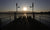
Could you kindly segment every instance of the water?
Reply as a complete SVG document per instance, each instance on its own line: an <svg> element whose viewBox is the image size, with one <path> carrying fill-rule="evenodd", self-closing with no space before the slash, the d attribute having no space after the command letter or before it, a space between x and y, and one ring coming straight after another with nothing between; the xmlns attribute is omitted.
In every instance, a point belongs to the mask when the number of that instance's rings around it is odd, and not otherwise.
<svg viewBox="0 0 50 30"><path fill-rule="evenodd" d="M48 26L49 28L50 24L50 15L48 14L35 14L35 19Z"/></svg>
<svg viewBox="0 0 50 30"><path fill-rule="evenodd" d="M39 21L44 24L48 26L49 28L50 24L50 15L48 14L35 14L35 18L38 22ZM13 21L14 19L14 14L0 14L1 22L2 22L2 26L3 26ZM22 16L20 15L24 16L28 16L26 15L31 16L33 15L31 14L26 14L28 15L21 14L16 15L18 16Z"/></svg>
<svg viewBox="0 0 50 30"><path fill-rule="evenodd" d="M2 26L4 26L9 23L13 21L14 20L13 15L14 14L0 14L1 22L2 22Z"/></svg>

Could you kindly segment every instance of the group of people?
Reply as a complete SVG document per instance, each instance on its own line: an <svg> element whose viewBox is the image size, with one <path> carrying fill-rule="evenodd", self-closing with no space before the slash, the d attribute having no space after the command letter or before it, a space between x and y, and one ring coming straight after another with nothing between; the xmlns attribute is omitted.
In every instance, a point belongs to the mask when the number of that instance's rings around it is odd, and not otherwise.
<svg viewBox="0 0 50 30"><path fill-rule="evenodd" d="M31 24L33 22L33 18L31 16L27 16L27 19L26 16L23 16L23 19L22 16L18 17L20 18L16 18L16 23L19 24Z"/></svg>

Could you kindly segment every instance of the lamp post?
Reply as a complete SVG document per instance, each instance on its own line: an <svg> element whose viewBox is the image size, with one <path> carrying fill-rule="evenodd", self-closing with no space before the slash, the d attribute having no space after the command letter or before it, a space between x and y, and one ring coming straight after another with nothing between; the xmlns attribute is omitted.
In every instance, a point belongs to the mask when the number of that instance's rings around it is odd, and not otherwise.
<svg viewBox="0 0 50 30"><path fill-rule="evenodd" d="M16 10L14 13L14 19L16 22ZM16 9L17 11L17 6L18 4L16 2Z"/></svg>
<svg viewBox="0 0 50 30"><path fill-rule="evenodd" d="M34 3L32 3L32 9L33 19L35 19L35 15L33 9L34 11Z"/></svg>
<svg viewBox="0 0 50 30"><path fill-rule="evenodd" d="M16 13L18 9L19 8L21 8L17 6L19 5L16 3L16 11L14 13L14 19L16 22L16 16L17 14Z"/></svg>

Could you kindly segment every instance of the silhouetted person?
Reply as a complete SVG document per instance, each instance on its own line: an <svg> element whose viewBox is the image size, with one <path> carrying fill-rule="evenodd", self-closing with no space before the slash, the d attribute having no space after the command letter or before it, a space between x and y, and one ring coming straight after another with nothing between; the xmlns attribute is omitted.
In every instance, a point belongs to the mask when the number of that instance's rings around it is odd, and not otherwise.
<svg viewBox="0 0 50 30"><path fill-rule="evenodd" d="M26 25L28 22L27 18L25 17L27 16L23 16L23 20Z"/></svg>
<svg viewBox="0 0 50 30"><path fill-rule="evenodd" d="M27 17L29 24L32 24L33 20L31 16L27 16Z"/></svg>
<svg viewBox="0 0 50 30"><path fill-rule="evenodd" d="M26 19L26 16L23 16L23 19Z"/></svg>

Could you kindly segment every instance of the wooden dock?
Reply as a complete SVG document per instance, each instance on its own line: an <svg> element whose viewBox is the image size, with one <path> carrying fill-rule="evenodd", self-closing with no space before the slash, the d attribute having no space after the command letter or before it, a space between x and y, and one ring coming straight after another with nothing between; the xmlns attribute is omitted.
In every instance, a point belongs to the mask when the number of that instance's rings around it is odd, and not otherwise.
<svg viewBox="0 0 50 30"><path fill-rule="evenodd" d="M36 20L31 18L32 17L27 18L23 17L24 18L19 17L18 20L16 17L16 20L12 21L14 22L11 22L2 28L2 30L31 30L34 29L32 30L36 29L34 30L39 29L41 30L42 29L47 29L48 30L49 28L47 26Z"/></svg>

